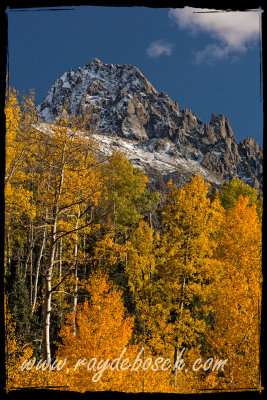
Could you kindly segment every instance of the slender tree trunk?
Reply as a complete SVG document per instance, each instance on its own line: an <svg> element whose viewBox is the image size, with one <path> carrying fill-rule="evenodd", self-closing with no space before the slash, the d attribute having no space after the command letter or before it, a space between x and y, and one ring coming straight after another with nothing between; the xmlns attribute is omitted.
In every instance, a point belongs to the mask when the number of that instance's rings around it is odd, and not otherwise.
<svg viewBox="0 0 267 400"><path fill-rule="evenodd" d="M143 321L143 349L144 347L143 356L143 366L145 362L145 347L146 341L145 343L146 335L145 323ZM143 368L142 367L143 372L142 373L142 389L144 393L145 391L145 372Z"/></svg>
<svg viewBox="0 0 267 400"><path fill-rule="evenodd" d="M51 289L52 289L51 284L52 278L50 272L45 278L45 292L44 307L43 326L43 330L42 335L43 333L42 342L42 351L44 360L47 360L47 362L51 361L50 337L50 327L51 305L51 298L52 294Z"/></svg>
<svg viewBox="0 0 267 400"><path fill-rule="evenodd" d="M127 249L128 245L127 236L127 232L125 232L125 251L126 249L125 254L125 267L127 270L128 260Z"/></svg>
<svg viewBox="0 0 267 400"><path fill-rule="evenodd" d="M174 387L177 387L177 372L178 372L176 363L178 358L178 353L180 341L180 325L182 320L184 304L185 297L186 277L184 273L183 278L183 280L181 290L181 297L179 315L178 331L177 336L177 342L174 348L174 367L172 372L173 372L174 377L173 384L174 382Z"/></svg>
<svg viewBox="0 0 267 400"><path fill-rule="evenodd" d="M75 267L75 280L74 287L73 306L73 313L74 317L73 326L73 335L76 336L76 316L78 297L78 243L79 235L77 230L75 241L74 251ZM77 220L75 229L78 229L79 224L80 210L79 208L79 212Z"/></svg>
<svg viewBox="0 0 267 400"><path fill-rule="evenodd" d="M83 272L83 277L85 278L87 274L87 269L86 264L87 266L86 259L86 236L84 233L83 236L83 263L84 267Z"/></svg>
<svg viewBox="0 0 267 400"><path fill-rule="evenodd" d="M62 277L62 239L60 239L59 242L59 263L58 276L61 277Z"/></svg>
<svg viewBox="0 0 267 400"><path fill-rule="evenodd" d="M45 279L45 291L44 296L43 315L42 338L42 351L44 360L51 361L50 331L51 308L52 290L52 280L53 270L55 258L56 244L57 228L57 221L61 196L62 192L62 188L64 179L65 163L65 143L62 150L60 173L58 173L59 181L57 188L56 186L55 196L52 214L52 221L50 235L50 241L49 258L46 270Z"/></svg>
<svg viewBox="0 0 267 400"><path fill-rule="evenodd" d="M73 328L73 335L76 336L76 314L77 310L78 294L78 274L77 267L77 263L76 261L75 272L75 279L74 288L73 305L73 313L74 317Z"/></svg>
<svg viewBox="0 0 267 400"><path fill-rule="evenodd" d="M114 237L114 242L116 242L116 205L114 201L113 204L113 221Z"/></svg>
<svg viewBox="0 0 267 400"><path fill-rule="evenodd" d="M54 263L56 244L55 240L56 238L56 218L51 229L50 242L49 261L45 276L45 290L44 297L43 316L42 339L42 351L44 360L51 361L50 331L51 308L52 290L52 276Z"/></svg>
<svg viewBox="0 0 267 400"><path fill-rule="evenodd" d="M10 238L9 229L9 225L6 225L5 239L6 239L5 257L5 272L7 276L10 271L10 263L11 258L10 249Z"/></svg>
<svg viewBox="0 0 267 400"><path fill-rule="evenodd" d="M149 213L149 224L150 228L154 229L153 228L153 227L152 224L153 226L152 221L152 213Z"/></svg>
<svg viewBox="0 0 267 400"><path fill-rule="evenodd" d="M60 239L59 244L59 269L58 273L60 280L62 276L62 239ZM60 318L60 324L62 324L63 320L62 303L62 293L60 292L59 302Z"/></svg>
<svg viewBox="0 0 267 400"><path fill-rule="evenodd" d="M31 247L30 254L30 302L32 308L33 300L33 248L34 244L33 235L33 225L31 222L31 235L30 239L31 243L30 242Z"/></svg>
<svg viewBox="0 0 267 400"><path fill-rule="evenodd" d="M180 326L182 319L184 305L185 297L186 277L186 273L183 273L181 291L181 295L179 314L178 333L177 337L178 339L178 343L174 348L174 366L176 366L176 363L178 354L180 338ZM188 260L189 252L189 248L191 237L191 233L188 234L186 245L186 250L184 260L184 264L186 267ZM174 367L173 372L175 381L174 382L175 388L177 384L177 369L178 368Z"/></svg>
<svg viewBox="0 0 267 400"><path fill-rule="evenodd" d="M31 251L30 264L30 302L32 308L33 300L33 260L32 253Z"/></svg>
<svg viewBox="0 0 267 400"><path fill-rule="evenodd" d="M44 229L43 233L43 237L42 242L39 253L36 265L36 270L34 284L33 292L33 296L32 313L34 313L36 305L37 297L38 285L40 270L41 261L45 247L46 239L46 229Z"/></svg>
<svg viewBox="0 0 267 400"><path fill-rule="evenodd" d="M28 268L29 263L30 265L31 260L32 252L34 245L33 239L32 241L30 237L28 242L29 244L29 248L25 261L24 266L25 264L24 274L24 278L26 279ZM31 233L31 228L30 230L30 235ZM31 269L31 266L30 267Z"/></svg>

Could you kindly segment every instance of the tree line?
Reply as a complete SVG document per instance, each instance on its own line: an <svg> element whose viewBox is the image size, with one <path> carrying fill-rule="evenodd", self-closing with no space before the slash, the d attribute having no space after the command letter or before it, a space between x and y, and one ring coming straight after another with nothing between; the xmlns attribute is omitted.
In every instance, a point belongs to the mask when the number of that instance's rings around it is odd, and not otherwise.
<svg viewBox="0 0 267 400"><path fill-rule="evenodd" d="M6 353L7 391L19 387L60 387L64 390L111 390L137 392L142 391L190 393L212 389L235 390L245 388L261 390L259 353L262 278L261 267L261 235L262 199L256 191L237 178L225 184L218 193L197 174L181 188L169 181L166 199L162 200L160 194L148 190L148 179L143 171L131 165L124 154L114 151L111 156L100 156L101 145L94 140L91 121L70 115L64 109L53 124L39 124L32 91L20 99L16 90L11 89L7 96L6 109L5 232L5 260L4 264L6 321ZM106 370L98 381L91 380L95 372L73 367L79 358L115 359L126 346L129 360L135 359L141 349L143 359L168 358L175 367L166 371L138 370L129 372ZM195 359L226 359L227 363L223 371L182 371L177 366L180 350L184 348L185 361L192 364ZM69 373L59 371L21 370L22 361L34 359L51 361L57 359L67 359ZM161 227L153 227L151 216L157 214Z"/></svg>

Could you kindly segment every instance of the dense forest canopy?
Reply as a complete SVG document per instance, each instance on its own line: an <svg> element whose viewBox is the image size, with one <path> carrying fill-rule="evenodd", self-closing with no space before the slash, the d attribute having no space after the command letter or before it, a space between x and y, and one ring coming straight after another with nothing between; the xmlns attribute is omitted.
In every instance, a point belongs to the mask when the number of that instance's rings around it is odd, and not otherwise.
<svg viewBox="0 0 267 400"><path fill-rule="evenodd" d="M160 194L148 190L148 179L142 170L132 166L124 155L114 151L111 156L101 157L89 123L65 112L46 130L39 129L33 93L20 99L16 90L10 88L6 103L5 244L5 264L6 350L7 390L25 387L60 387L64 390L85 391L112 390L134 392L163 392L194 393L210 389L233 390L245 388L261 389L259 359L262 272L261 267L261 234L262 200L257 191L238 179L226 182L219 192L197 175L180 188L169 181L167 197L163 200ZM110 368L94 367L92 359L113 361L125 350L129 364L150 359L153 367L118 370ZM36 368L30 368L27 361L31 360L34 366L38 359L51 365L56 360L65 360L64 369ZM184 370L179 365L182 348L184 362L189 366L202 359L205 368ZM207 368L214 360L226 360L223 368ZM162 369L156 367L168 358L174 367ZM92 364L85 366L85 361L78 367L76 361L91 358ZM153 227L154 215L160 223Z"/></svg>

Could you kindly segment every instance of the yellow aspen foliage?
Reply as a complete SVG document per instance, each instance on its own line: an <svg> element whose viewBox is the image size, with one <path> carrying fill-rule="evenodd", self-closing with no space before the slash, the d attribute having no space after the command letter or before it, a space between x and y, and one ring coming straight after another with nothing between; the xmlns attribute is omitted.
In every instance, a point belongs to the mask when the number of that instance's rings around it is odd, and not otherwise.
<svg viewBox="0 0 267 400"><path fill-rule="evenodd" d="M217 385L230 390L243 388L260 389L260 373L259 368L261 301L261 284L262 280L261 265L261 228L257 214L255 205L249 207L249 198L240 196L236 205L233 209L228 210L222 225L217 252L217 256L223 263L224 267L223 278L220 284L220 295L214 303L216 322L208 338L210 343L217 353L228 359L228 367L223 376L218 377Z"/></svg>
<svg viewBox="0 0 267 400"><path fill-rule="evenodd" d="M155 361L156 357L148 349L144 351L139 347L131 343L133 324L133 318L125 316L125 311L120 292L108 278L106 274L99 270L91 274L90 281L86 286L89 298L77 306L76 321L77 328L73 335L73 314L69 315L67 322L61 329L60 336L62 340L55 358L66 360L65 369L59 375L63 386L62 390L71 390L80 392L89 391L102 391L106 390L137 393L138 392L169 392L170 370L161 370Z"/></svg>
<svg viewBox="0 0 267 400"><path fill-rule="evenodd" d="M166 324L164 341L169 343L178 348L183 344L187 346L195 345L198 338L205 333L206 323L212 311L211 302L216 292L216 284L220 275L220 264L214 257L214 252L217 244L215 238L223 217L223 210L217 198L212 203L208 197L209 185L197 174L190 182L179 189L170 182L167 203L163 211L163 232L159 254L162 299L164 299Z"/></svg>
<svg viewBox="0 0 267 400"><path fill-rule="evenodd" d="M118 243L114 242L113 235L109 233L105 235L105 237L101 240L97 241L94 251L94 257L96 265L101 265L102 269L108 270L108 267L112 266L120 262L125 260L126 254L126 250L124 246Z"/></svg>
<svg viewBox="0 0 267 400"><path fill-rule="evenodd" d="M97 205L101 190L101 186L99 183L99 176L95 167L96 162L95 157L96 144L82 132L76 124L75 117L70 116L65 112L58 121L50 127L47 133L43 132L40 133L38 145L39 145L40 168L37 174L42 175L41 187L43 191L48 197L46 200L48 206L52 207L56 200L60 219L64 220L64 213L75 220L75 216L84 211L79 209L87 201L91 201L87 206ZM68 209L71 207L72 214Z"/></svg>
<svg viewBox="0 0 267 400"><path fill-rule="evenodd" d="M49 360L51 356L50 335L50 319L52 307L53 280L54 267L56 263L56 245L59 240L68 238L70 251L73 251L74 257L78 263L78 253L79 237L77 233L83 231L88 233L95 221L94 210L97 205L102 192L102 183L96 167L97 163L95 155L96 145L93 140L82 132L75 116L69 115L64 109L60 116L53 125L48 128L44 125L39 133L37 151L39 162L36 172L36 182L38 178L38 197L37 201L43 211L42 219L45 220L45 229L47 230L48 256L45 260L44 276L45 280L45 291L43 307L42 348L44 358ZM77 263L75 261L73 269L77 274Z"/></svg>
<svg viewBox="0 0 267 400"><path fill-rule="evenodd" d="M98 147L78 117L69 115L64 108L53 124L38 123L33 92L21 98L16 90L11 89L6 96L5 234L5 275L9 310L5 312L6 332L6 392L22 388L49 388L78 391L102 391L176 393L196 393L219 389L224 391L248 389L261 390L260 363L260 329L262 280L261 261L262 234L261 230L262 200L256 191L237 179L225 184L219 196L215 190L209 194L210 186L198 174L180 189L170 181L166 202L162 207L161 235L152 230L153 214L159 201L156 193L149 193L146 187L148 180L143 171L133 167L124 155L114 152L103 164L98 156ZM225 360L224 369L192 368L197 359L209 366L215 360ZM180 370L177 365L182 347L186 368ZM64 368L50 368L55 360L64 364ZM42 349L42 358L38 360L33 356ZM151 227L143 220L144 216L149 218ZM54 342L59 330L60 343ZM170 368L160 368L169 364Z"/></svg>
<svg viewBox="0 0 267 400"><path fill-rule="evenodd" d="M14 89L9 91L7 95L7 99L5 108L6 126L6 172L5 181L9 181L12 177L14 171L19 164L19 158L21 150L18 145L21 144L19 140L21 133L20 129L19 124L22 114L19 103L18 98L18 93Z"/></svg>
<svg viewBox="0 0 267 400"><path fill-rule="evenodd" d="M235 266L236 270L242 270L249 278L249 276L253 270L257 278L261 281L261 269L258 267L261 260L261 225L258 219L255 205L250 206L248 197L240 196L235 207L227 212L223 223L221 227L222 231L219 242L217 254L220 259Z"/></svg>
<svg viewBox="0 0 267 400"><path fill-rule="evenodd" d="M118 152L113 152L107 163L103 164L102 171L104 181L107 193L106 193L110 210L110 224L112 224L115 233L126 233L131 227L136 225L142 217L142 211L147 200L146 184L149 180L141 169L133 167L125 156Z"/></svg>
<svg viewBox="0 0 267 400"><path fill-rule="evenodd" d="M32 165L34 164L35 130L32 126L36 119L35 110L32 93L27 97L25 96L19 103L19 93L14 89L10 89L7 95L5 108L6 124L5 153L6 155L4 188L5 192L5 211L6 249L7 258L9 258L12 252L12 235L17 228L25 224L25 218L33 219L36 214L35 204L32 200L32 192L31 188L32 178Z"/></svg>
<svg viewBox="0 0 267 400"><path fill-rule="evenodd" d="M158 238L153 229L149 227L145 221L141 220L138 225L138 226L131 236L128 244L127 253L127 257L126 271L128 278L129 286L132 293L135 304L137 317L141 332L140 332L142 340L145 341L152 337L155 325L154 321L157 316L157 305L158 301L156 287L156 283L157 271L155 259L155 247L158 241Z"/></svg>
<svg viewBox="0 0 267 400"><path fill-rule="evenodd" d="M225 209L233 208L236 206L239 196L248 197L249 201L249 207L255 203L258 216L260 220L262 219L263 203L263 198L259 196L259 192L243 182L241 179L233 178L229 183L225 183L222 187L219 194L221 203Z"/></svg>

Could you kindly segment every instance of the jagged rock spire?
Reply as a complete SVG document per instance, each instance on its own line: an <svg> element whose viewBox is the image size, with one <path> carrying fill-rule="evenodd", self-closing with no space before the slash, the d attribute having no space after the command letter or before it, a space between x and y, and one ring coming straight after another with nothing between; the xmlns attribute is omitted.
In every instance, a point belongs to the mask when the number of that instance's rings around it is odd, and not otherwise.
<svg viewBox="0 0 267 400"><path fill-rule="evenodd" d="M258 145L253 139L249 138L239 144L236 141L228 119L222 114L216 115L212 113L209 125L202 122L191 110L186 108L180 111L177 102L173 101L166 92L158 92L136 66L107 64L95 57L85 66L65 73L52 85L39 109L40 117L45 121L52 123L66 98L69 99L69 112L77 114L96 113L98 124L98 131L104 134L114 133L120 137L138 141L139 145L145 147L150 151L164 151L175 157L181 157L199 163L205 168L228 180L235 176L240 178L253 187L261 189L262 181L262 151Z"/></svg>

